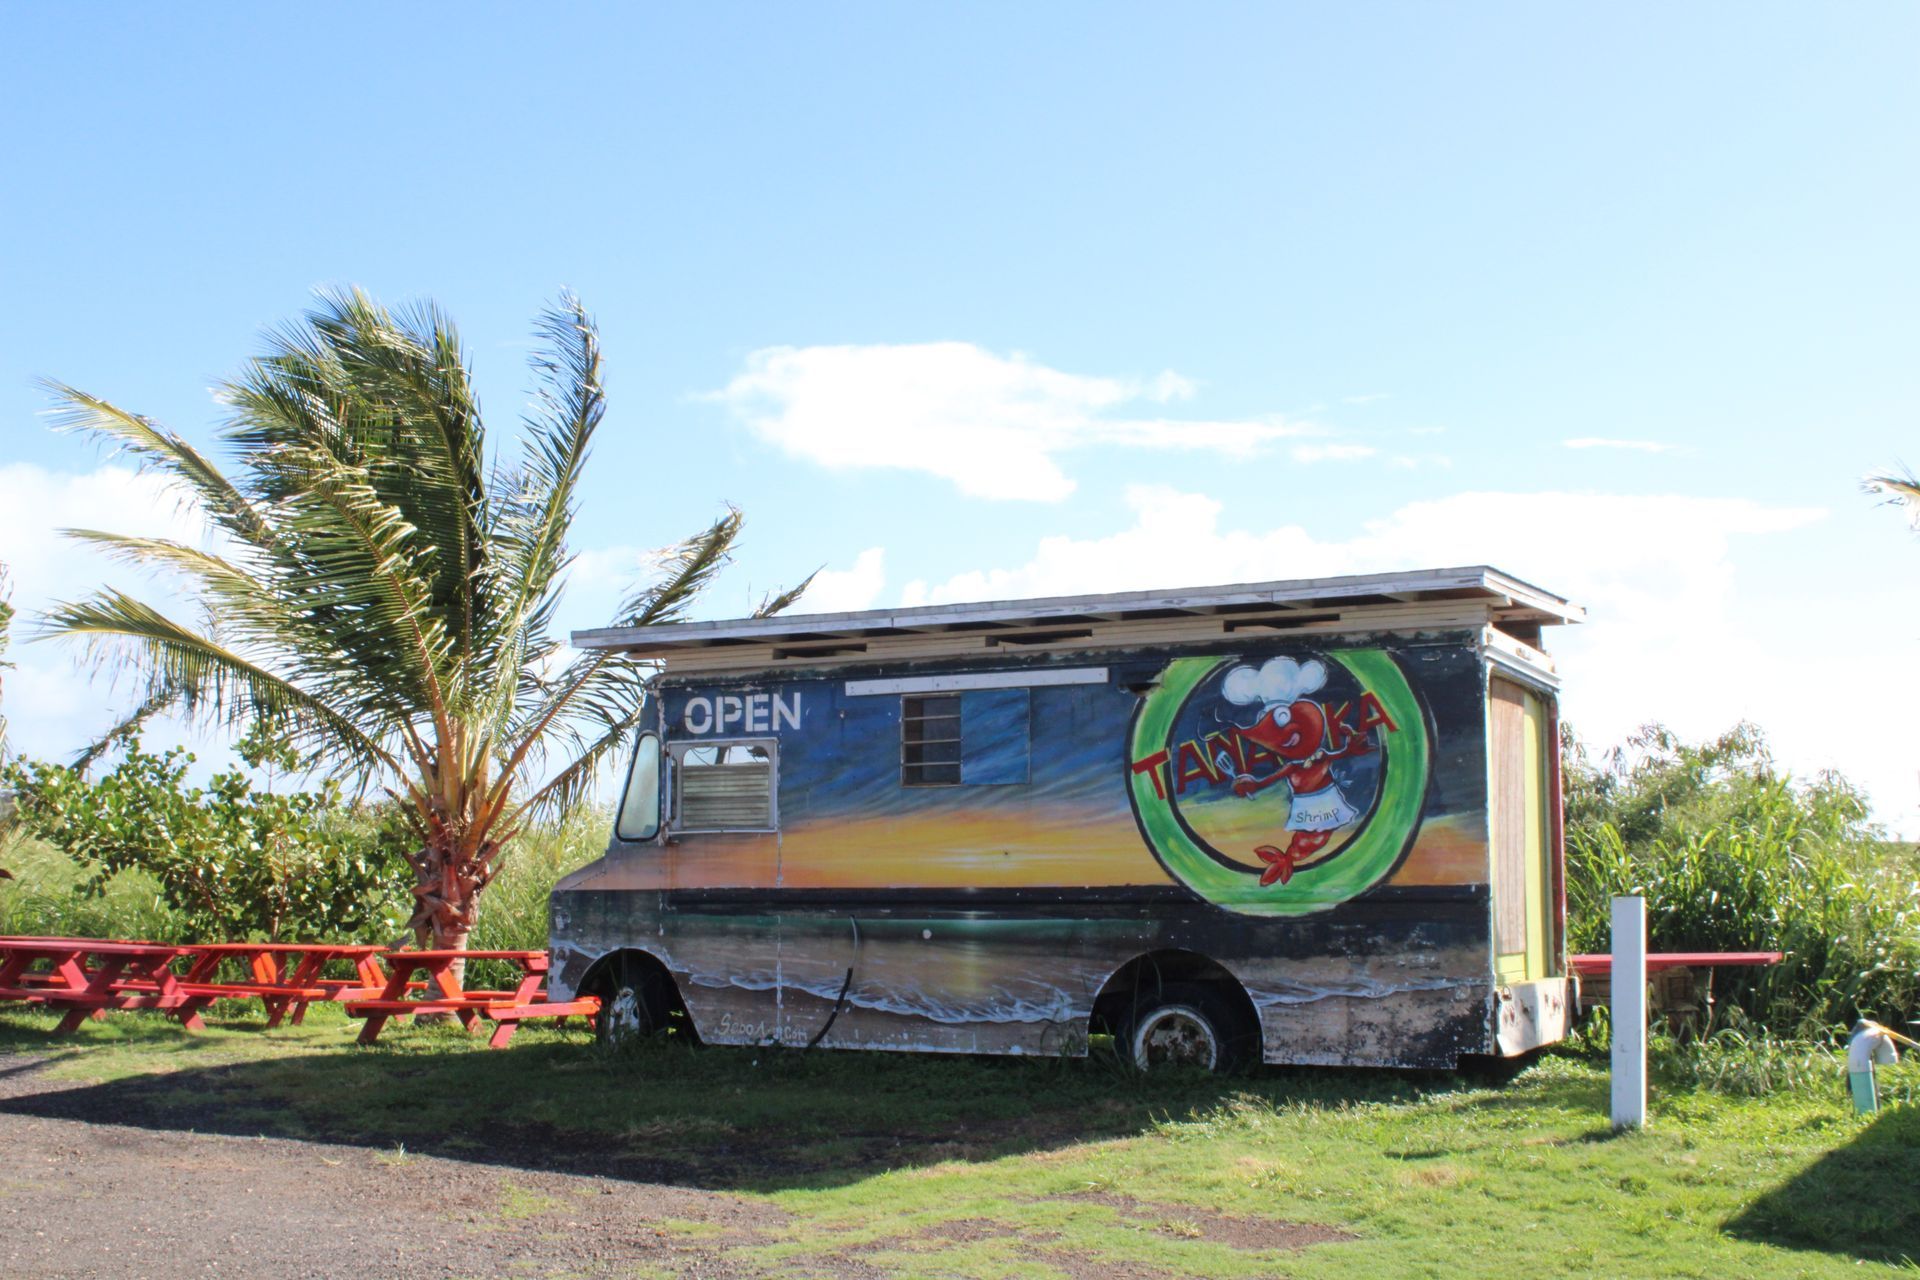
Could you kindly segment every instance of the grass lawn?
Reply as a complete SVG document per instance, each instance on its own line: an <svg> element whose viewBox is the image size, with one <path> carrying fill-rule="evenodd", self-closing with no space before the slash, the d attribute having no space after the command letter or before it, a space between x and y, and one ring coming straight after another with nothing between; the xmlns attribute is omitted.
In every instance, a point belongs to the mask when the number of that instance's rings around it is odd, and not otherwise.
<svg viewBox="0 0 1920 1280"><path fill-rule="evenodd" d="M1808 1277L1914 1272L1920 1252L1920 1105L1897 1105L1866 1121L1852 1115L1838 1078L1818 1092L1760 1100L1656 1090L1649 1131L1617 1138L1607 1133L1605 1066L1549 1055L1504 1084L1458 1075L1293 1069L1222 1080L1197 1075L1141 1080L1100 1059L1067 1062L648 1046L603 1054L578 1030L527 1028L507 1052L489 1052L451 1027L394 1027L370 1050L350 1043L357 1026L332 1009L316 1010L305 1027L266 1032L247 1010L195 1037L152 1015L117 1014L63 1041L49 1037L52 1015L0 1008L0 1052L52 1056L48 1074L68 1091L0 1099L0 1107L158 1128L306 1138L459 1157L509 1168L570 1170L738 1193L779 1211L729 1258L772 1275L817 1275L850 1265L857 1273L970 1277L1088 1276L1355 1277L1609 1276Z"/></svg>

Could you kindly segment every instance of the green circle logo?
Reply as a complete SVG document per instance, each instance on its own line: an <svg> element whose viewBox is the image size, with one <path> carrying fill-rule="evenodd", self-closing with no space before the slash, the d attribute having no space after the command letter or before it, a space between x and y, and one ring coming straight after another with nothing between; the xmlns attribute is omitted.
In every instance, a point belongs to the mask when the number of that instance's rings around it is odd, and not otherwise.
<svg viewBox="0 0 1920 1280"><path fill-rule="evenodd" d="M1430 775L1431 740L1425 711L1397 663L1383 650L1367 649L1305 657L1175 658L1136 710L1130 733L1129 793L1140 830L1160 863L1176 880L1218 907L1247 915L1298 916L1332 908L1378 883L1400 863L1417 835Z"/></svg>

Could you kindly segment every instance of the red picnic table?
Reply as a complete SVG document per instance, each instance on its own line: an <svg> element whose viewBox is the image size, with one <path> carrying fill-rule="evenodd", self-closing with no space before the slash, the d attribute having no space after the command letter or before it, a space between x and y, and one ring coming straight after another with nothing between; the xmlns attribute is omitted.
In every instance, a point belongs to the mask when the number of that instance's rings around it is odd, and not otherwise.
<svg viewBox="0 0 1920 1280"><path fill-rule="evenodd" d="M1686 953L1649 953L1646 957L1654 1011L1665 1015L1671 1028L1678 1034L1688 1030L1696 1017L1709 1013L1714 1002L1711 979L1713 969L1724 967L1762 967L1780 963L1782 952L1690 952ZM1569 954L1568 967L1581 978L1580 1003L1582 1010L1610 1004L1611 991L1611 954ZM1704 969L1708 976L1703 991L1696 985L1695 972Z"/></svg>
<svg viewBox="0 0 1920 1280"><path fill-rule="evenodd" d="M601 1007L598 998L587 995L568 1002L546 1002L543 990L548 971L548 953L535 950L423 950L386 952L381 958L389 972L382 990L374 999L349 999L345 1007L348 1015L367 1019L357 1042L368 1045L374 1042L390 1017L442 1012L454 1014L469 1031L475 1030L483 1017L497 1024L488 1042L491 1048L505 1047L524 1018L593 1015ZM520 967L522 976L512 991L464 989L452 969L456 963L478 960L508 961ZM419 997L408 998L409 989L422 987ZM417 972L426 980L423 984L412 981Z"/></svg>
<svg viewBox="0 0 1920 1280"><path fill-rule="evenodd" d="M1778 963L1785 954L1780 952L1700 952L1696 953L1649 953L1646 957L1646 969L1651 973L1677 968L1760 967ZM1568 955L1568 963L1575 973L1583 977L1610 975L1612 958L1609 953Z"/></svg>
<svg viewBox="0 0 1920 1280"><path fill-rule="evenodd" d="M171 966L187 949L169 945L89 939L0 937L0 999L21 1000L67 1011L54 1034L69 1034L90 1016L101 1017L107 1009L157 1008L166 1011L178 1010L189 997Z"/></svg>
<svg viewBox="0 0 1920 1280"><path fill-rule="evenodd" d="M188 967L181 984L187 997L177 1012L183 1025L194 1031L203 1027L199 1012L216 999L260 998L269 1014L268 1028L278 1027L290 1012L292 1025L300 1025L311 1001L343 1001L372 995L384 989L387 976L377 959L383 946L312 943L229 942L186 946ZM219 981L219 968L228 961L247 965L250 980L235 983ZM356 970L353 980L324 977L329 964L350 962Z"/></svg>

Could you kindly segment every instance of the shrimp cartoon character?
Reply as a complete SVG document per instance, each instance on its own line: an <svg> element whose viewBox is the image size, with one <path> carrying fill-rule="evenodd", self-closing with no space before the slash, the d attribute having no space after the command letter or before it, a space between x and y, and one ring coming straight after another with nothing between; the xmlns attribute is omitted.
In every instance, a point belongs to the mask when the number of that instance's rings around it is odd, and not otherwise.
<svg viewBox="0 0 1920 1280"><path fill-rule="evenodd" d="M1233 791L1244 799L1285 780L1293 793L1286 828L1292 834L1285 848L1262 844L1253 850L1266 865L1259 884L1288 883L1295 872L1331 840L1334 832L1360 816L1341 792L1330 768L1333 760L1360 755L1372 749L1365 733L1353 734L1337 753L1326 750L1326 711L1308 696L1319 691L1326 683L1326 670L1320 661L1273 658L1260 667L1242 666L1230 672L1223 683L1222 694L1232 704L1260 707L1260 716L1252 727L1241 729L1242 737L1278 757L1281 766L1263 778L1251 775L1251 760L1238 767L1224 751L1216 758L1221 767L1234 772Z"/></svg>

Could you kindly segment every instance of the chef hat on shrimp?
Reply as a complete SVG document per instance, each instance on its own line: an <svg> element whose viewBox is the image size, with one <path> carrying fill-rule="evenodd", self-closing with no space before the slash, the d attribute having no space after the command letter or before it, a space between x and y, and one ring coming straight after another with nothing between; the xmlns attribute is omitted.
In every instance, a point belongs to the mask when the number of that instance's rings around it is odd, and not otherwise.
<svg viewBox="0 0 1920 1280"><path fill-rule="evenodd" d="M1287 708L1295 701L1321 689L1326 681L1326 669L1319 660L1297 662L1292 658L1276 657L1258 667L1238 666L1228 673L1222 687L1223 697L1235 704L1262 707L1263 711L1273 710L1277 721L1284 724L1287 719Z"/></svg>

